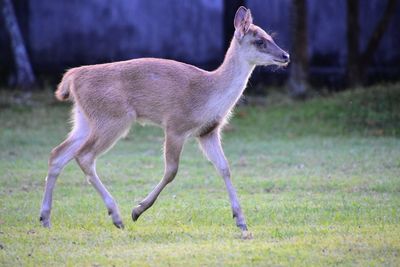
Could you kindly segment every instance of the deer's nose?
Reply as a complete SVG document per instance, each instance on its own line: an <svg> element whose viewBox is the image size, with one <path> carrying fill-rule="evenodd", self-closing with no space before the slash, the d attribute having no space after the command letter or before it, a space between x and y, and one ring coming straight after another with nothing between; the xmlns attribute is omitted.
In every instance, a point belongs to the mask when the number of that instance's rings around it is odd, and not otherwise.
<svg viewBox="0 0 400 267"><path fill-rule="evenodd" d="M289 62L290 61L290 57L288 53L284 52L283 52L281 56L281 57L285 62Z"/></svg>

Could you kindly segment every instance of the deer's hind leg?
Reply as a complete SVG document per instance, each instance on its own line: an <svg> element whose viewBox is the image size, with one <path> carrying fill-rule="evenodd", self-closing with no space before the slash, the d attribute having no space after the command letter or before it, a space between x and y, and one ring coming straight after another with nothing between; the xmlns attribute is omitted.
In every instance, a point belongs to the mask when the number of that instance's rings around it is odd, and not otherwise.
<svg viewBox="0 0 400 267"><path fill-rule="evenodd" d="M69 161L73 159L76 153L88 137L90 129L88 122L84 116L78 108L74 108L74 127L69 136L66 140L52 150L49 160L48 175L47 173L46 181L45 190L41 207L40 216L40 221L44 227L50 227L50 216L52 205L52 198L53 192L57 178L64 167Z"/></svg>
<svg viewBox="0 0 400 267"><path fill-rule="evenodd" d="M99 123L95 124L98 128L92 128L89 138L87 140L79 150L75 158L88 180L100 195L108 210L109 215L110 215L115 226L122 229L124 227L118 207L114 199L103 184L96 172L96 158L103 153L112 147L118 140L122 136L128 131L133 119L130 117L122 117L120 118L116 118L104 120L104 119Z"/></svg>

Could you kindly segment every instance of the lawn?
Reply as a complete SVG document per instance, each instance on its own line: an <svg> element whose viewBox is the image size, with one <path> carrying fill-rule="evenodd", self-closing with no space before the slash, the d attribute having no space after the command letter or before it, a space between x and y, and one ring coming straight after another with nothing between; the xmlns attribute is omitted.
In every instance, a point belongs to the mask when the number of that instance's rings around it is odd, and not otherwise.
<svg viewBox="0 0 400 267"><path fill-rule="evenodd" d="M224 136L224 148L231 165L233 182L237 189L250 230L255 238L243 241L232 217L228 198L223 181L201 154L194 139L185 145L177 178L162 193L155 205L134 223L131 219L131 210L160 180L163 172L162 151L162 131L157 128L136 125L125 139L121 140L110 152L99 159L97 164L99 176L118 202L125 225L124 231L114 227L98 194L87 182L74 161L69 164L59 178L54 194L51 229L42 228L38 220L49 151L64 139L68 131L69 104L56 103L48 92L35 93L30 104L17 104L8 93L0 92L0 266L127 266L251 266L279 265L300 266L353 265L366 266L400 266L400 84L355 90L326 97L319 96L305 102L293 102L277 93L270 93L264 106L240 106Z"/></svg>

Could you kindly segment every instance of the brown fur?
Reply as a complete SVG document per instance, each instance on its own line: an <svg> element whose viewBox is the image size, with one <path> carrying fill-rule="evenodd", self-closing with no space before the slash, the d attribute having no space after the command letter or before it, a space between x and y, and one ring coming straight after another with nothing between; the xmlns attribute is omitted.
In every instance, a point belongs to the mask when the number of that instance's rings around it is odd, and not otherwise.
<svg viewBox="0 0 400 267"><path fill-rule="evenodd" d="M101 182L95 170L95 159L110 148L123 135L127 132L134 121L150 122L163 127L165 134L165 142L164 146L165 166L164 177L148 196L133 210L131 217L135 220L152 205L165 186L172 181L177 173L180 155L183 145L188 136L196 136L205 154L214 164L224 179L230 198L233 212L238 226L245 231L247 227L234 188L230 180L230 171L220 143L220 131L235 104L243 93L248 79L256 65L288 65L288 55L275 44L270 36L257 26L253 25L250 11L243 7L237 10L234 22L235 28L235 35L220 67L214 71L209 72L187 64L171 60L150 58L135 59L126 61L73 68L66 72L55 94L58 100L72 99L74 103L74 127L67 140L53 150L49 162L49 169L41 212L41 221L44 226L50 226L50 213L52 201L52 193L55 181L62 169L74 157L83 171L103 199L116 227L123 227L118 208L113 198ZM260 38L266 41L269 45L255 45ZM287 59L283 62L282 55Z"/></svg>
<svg viewBox="0 0 400 267"><path fill-rule="evenodd" d="M97 122L107 119L117 120L129 116L133 116L139 120L150 121L165 128L171 127L182 133L196 127L200 127L202 123L207 125L208 121L197 122L197 115L208 100L205 96L209 95L214 91L217 84L221 84L221 88L224 88L223 84L225 79L221 81L217 75L204 71L193 66L171 60L148 58L98 65L86 66L69 70L65 75L56 93L58 99L63 100L70 94L77 106L83 111L85 115L95 126Z"/></svg>

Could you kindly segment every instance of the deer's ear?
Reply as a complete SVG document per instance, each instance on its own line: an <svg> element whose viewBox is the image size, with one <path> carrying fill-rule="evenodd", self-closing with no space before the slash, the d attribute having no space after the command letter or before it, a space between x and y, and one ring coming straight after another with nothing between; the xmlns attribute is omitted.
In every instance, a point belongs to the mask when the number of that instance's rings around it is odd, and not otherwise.
<svg viewBox="0 0 400 267"><path fill-rule="evenodd" d="M248 32L249 28L253 21L252 16L250 10L245 8L246 7L240 6L235 15L234 22L235 31L235 35L238 39L242 39L244 35Z"/></svg>

